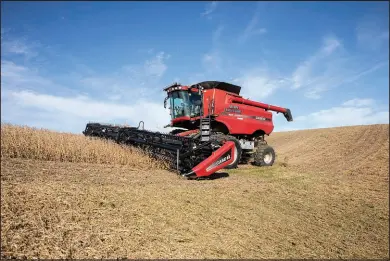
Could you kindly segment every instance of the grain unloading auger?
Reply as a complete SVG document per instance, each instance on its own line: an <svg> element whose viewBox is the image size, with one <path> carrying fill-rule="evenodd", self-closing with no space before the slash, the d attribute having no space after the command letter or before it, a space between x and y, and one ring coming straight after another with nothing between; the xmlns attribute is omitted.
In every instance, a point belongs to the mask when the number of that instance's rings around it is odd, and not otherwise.
<svg viewBox="0 0 390 261"><path fill-rule="evenodd" d="M164 103L165 108L168 99L170 104L171 123L164 127L176 127L182 129L176 129L168 133L152 132L144 129L143 121L136 127L119 126L96 123L88 123L83 133L87 136L94 136L113 140L119 143L141 148L154 157L162 159L168 162L172 169L176 170L183 176L190 178L199 178L209 176L221 169L237 168L239 163L251 163L257 166L272 166L275 160L275 152L265 141L264 136L273 132L272 111L283 114L288 121L292 121L292 116L289 109L245 99L239 95L241 87L229 83L213 81L207 81L188 86L184 86L176 83L164 89L168 93Z"/></svg>

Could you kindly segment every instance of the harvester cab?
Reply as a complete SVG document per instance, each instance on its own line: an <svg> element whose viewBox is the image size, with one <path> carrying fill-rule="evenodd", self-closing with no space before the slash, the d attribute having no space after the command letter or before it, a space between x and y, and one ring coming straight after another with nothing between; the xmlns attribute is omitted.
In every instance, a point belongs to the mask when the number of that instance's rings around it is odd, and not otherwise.
<svg viewBox="0 0 390 261"><path fill-rule="evenodd" d="M243 98L240 94L241 87L229 83L214 81L207 81L187 86L175 83L163 89L168 94L164 101L164 108L170 107L171 123L164 127L173 127L178 128L166 134L158 132L153 132L134 127L124 127L94 123L88 123L86 129L83 133L87 136L96 136L117 141L116 142L142 148L154 157L168 161L172 169L176 170L183 176L190 178L208 177L220 169L226 169L237 168L239 164L251 163L257 166L272 166L275 160L275 153L273 148L267 144L264 137L273 131L272 111L283 114L287 121L292 121L292 116L289 109L258 102Z"/></svg>
<svg viewBox="0 0 390 261"><path fill-rule="evenodd" d="M167 96L164 101L164 108L168 107L167 106L167 100L169 100L169 106L172 123L172 125L176 122L178 122L187 120L196 119L203 114L202 109L202 103L203 105L202 96L203 92L202 92L201 88L196 88L193 86L182 86L178 83L174 83L163 90L167 92Z"/></svg>

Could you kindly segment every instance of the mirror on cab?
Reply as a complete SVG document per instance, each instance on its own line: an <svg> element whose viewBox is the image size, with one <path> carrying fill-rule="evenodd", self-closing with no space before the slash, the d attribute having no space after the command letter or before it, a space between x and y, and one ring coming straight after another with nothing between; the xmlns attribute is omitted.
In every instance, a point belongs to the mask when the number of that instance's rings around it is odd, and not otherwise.
<svg viewBox="0 0 390 261"><path fill-rule="evenodd" d="M164 108L166 108L166 105L168 97L167 96L164 100Z"/></svg>

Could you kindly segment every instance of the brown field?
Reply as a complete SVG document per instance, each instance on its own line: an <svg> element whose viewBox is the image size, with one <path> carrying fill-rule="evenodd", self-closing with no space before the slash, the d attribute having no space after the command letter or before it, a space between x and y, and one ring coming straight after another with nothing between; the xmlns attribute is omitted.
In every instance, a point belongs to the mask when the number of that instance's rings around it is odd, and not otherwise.
<svg viewBox="0 0 390 261"><path fill-rule="evenodd" d="M1 257L24 258L251 258L389 258L389 124L274 133L267 139L277 152L277 162L273 167L265 168L242 166L238 169L229 171L230 177L212 180L198 181L185 180L166 170L162 164L144 156L140 152L114 144L96 140L89 140L80 135L63 134L12 126L1 126Z"/></svg>

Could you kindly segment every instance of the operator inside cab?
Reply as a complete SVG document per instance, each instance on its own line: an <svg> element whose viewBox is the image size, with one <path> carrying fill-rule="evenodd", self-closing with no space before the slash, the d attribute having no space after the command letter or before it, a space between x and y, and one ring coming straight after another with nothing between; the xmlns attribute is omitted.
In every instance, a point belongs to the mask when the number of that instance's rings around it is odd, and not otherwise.
<svg viewBox="0 0 390 261"><path fill-rule="evenodd" d="M195 93L189 93L189 97L190 103L191 108L190 117L193 117L200 116L200 110L201 100L201 96L199 94Z"/></svg>

